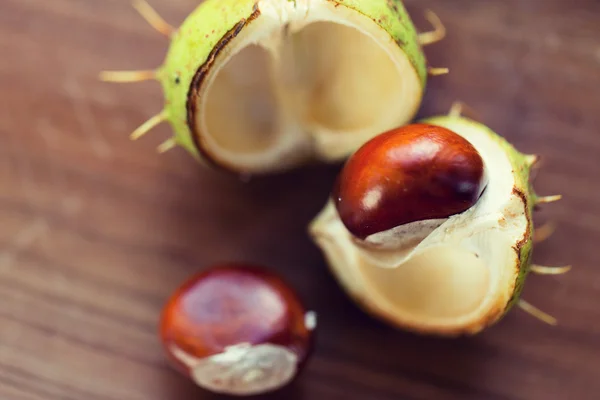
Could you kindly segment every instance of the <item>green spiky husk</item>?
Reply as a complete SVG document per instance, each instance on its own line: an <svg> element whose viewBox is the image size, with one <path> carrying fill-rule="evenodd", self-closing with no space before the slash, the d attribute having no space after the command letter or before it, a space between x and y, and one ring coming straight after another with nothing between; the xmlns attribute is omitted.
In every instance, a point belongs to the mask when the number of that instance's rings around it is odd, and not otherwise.
<svg viewBox="0 0 600 400"><path fill-rule="evenodd" d="M174 131L175 141L199 160L204 160L195 143L189 124L187 104L191 85L200 69L212 63L227 39L255 18L260 18L260 10L257 0L207 0L196 8L185 20L178 30L173 34L171 43L163 64L157 73L162 84L165 100L165 114ZM426 60L418 41L417 33L409 15L400 0L326 0L342 7L347 7L368 17L388 33L406 55L420 79L424 91L427 79ZM294 0L279 0L295 3Z"/></svg>
<svg viewBox="0 0 600 400"><path fill-rule="evenodd" d="M520 241L516 245L515 250L518 254L520 262L519 263L517 277L515 281L512 296L505 309L506 313L515 305L521 294L531 263L531 258L533 250L533 233L534 229L533 218L533 209L537 198L530 179L531 167L529 160L529 156L520 152L504 138L486 126L476 121L465 117L447 116L436 116L424 119L420 122L441 126L454 131L460 131L461 126L469 125L488 135L504 150L513 168L515 182L513 192L518 193L524 202L524 208L528 225L527 229Z"/></svg>
<svg viewBox="0 0 600 400"><path fill-rule="evenodd" d="M168 116L168 120L174 129L176 142L199 159L199 153L193 141L187 120L187 103L189 88L198 69L208 61L213 51L232 28L242 21L246 20L252 15L256 0L208 0L196 8L185 20L172 37L171 45L159 74L165 97L165 109Z"/></svg>

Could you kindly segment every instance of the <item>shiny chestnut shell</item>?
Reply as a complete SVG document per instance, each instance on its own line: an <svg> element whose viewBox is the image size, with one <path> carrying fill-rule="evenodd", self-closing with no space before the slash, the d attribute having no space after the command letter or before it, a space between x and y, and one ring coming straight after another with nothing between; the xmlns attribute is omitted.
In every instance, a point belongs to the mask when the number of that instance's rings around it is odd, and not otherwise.
<svg viewBox="0 0 600 400"><path fill-rule="evenodd" d="M483 159L471 143L459 135L443 127L420 123L416 123L388 131L369 140L349 158L337 179L332 195L333 200L342 221L350 233L363 239L370 235L388 230L398 226L417 221L446 218L469 209L476 203L487 185L487 180Z"/></svg>
<svg viewBox="0 0 600 400"><path fill-rule="evenodd" d="M307 313L295 291L277 275L263 267L243 264L233 263L211 267L191 277L173 293L163 309L160 327L160 336L167 353L181 372L195 379L196 383L208 390L236 395L255 394L277 389L271 381L268 387L250 387L244 383L245 377L236 376L240 371L247 375L252 372L253 363L274 362L266 359L252 359L259 350L264 354L268 352L276 357L292 357L297 365L288 366L294 378L302 368L311 353L314 322L312 313ZM242 365L209 364L228 352L232 353L241 348L251 356L239 361ZM196 371L203 367L205 372ZM211 376L197 376L203 373Z"/></svg>

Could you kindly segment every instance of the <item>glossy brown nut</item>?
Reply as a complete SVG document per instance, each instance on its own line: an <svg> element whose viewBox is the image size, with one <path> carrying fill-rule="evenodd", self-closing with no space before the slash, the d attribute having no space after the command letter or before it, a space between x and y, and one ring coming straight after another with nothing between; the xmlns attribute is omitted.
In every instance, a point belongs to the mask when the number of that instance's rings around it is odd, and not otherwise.
<svg viewBox="0 0 600 400"><path fill-rule="evenodd" d="M295 378L311 353L313 332L316 323L314 313L306 312L295 291L279 277L263 267L239 264L227 264L208 269L194 276L177 289L165 306L161 318L160 335L166 351L179 370L193 379L197 385L213 392L234 395L250 395L268 392L282 387Z"/></svg>
<svg viewBox="0 0 600 400"><path fill-rule="evenodd" d="M366 143L351 156L338 177L332 195L333 200L342 221L350 233L360 239L411 222L443 218L465 211L476 203L486 186L487 182L483 160L477 150L464 138L445 128L424 124L413 124L383 133Z"/></svg>

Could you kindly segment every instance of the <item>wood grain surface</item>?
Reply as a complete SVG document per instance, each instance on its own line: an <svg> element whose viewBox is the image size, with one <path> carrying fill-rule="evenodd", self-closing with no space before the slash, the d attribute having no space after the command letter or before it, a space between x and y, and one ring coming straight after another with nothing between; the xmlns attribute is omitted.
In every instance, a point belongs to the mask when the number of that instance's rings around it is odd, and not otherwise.
<svg viewBox="0 0 600 400"><path fill-rule="evenodd" d="M508 138L522 151L541 155L544 163L535 184L541 194L563 193L564 201L543 207L535 219L556 221L559 229L551 239L536 248L534 261L551 265L573 264L573 271L561 277L529 277L523 297L558 318L559 326L550 327L515 309L499 324L475 338L448 340L419 337L394 330L360 312L330 276L319 250L307 239L306 224L321 209L338 167L313 167L247 182L200 167L180 149L158 156L154 148L171 133L165 124L138 142L129 142L128 133L162 107L160 87L154 83L115 85L96 80L100 69L152 68L161 62L168 42L149 27L124 0L0 0L0 400L165 400L214 399L168 367L156 334L159 313L169 294L192 273L221 260L244 260L268 265L293 283L309 307L319 312L317 348L305 374L291 386L266 398L323 400L454 399L561 399L594 400L600 396L600 3L595 0L411 0L407 5L420 29L429 29L422 12L431 7L448 27L447 39L426 49L431 66L450 67L451 74L431 79L420 116L446 112L454 100L463 100L475 110L478 118ZM152 4L175 26L196 6L196 0L152 0Z"/></svg>

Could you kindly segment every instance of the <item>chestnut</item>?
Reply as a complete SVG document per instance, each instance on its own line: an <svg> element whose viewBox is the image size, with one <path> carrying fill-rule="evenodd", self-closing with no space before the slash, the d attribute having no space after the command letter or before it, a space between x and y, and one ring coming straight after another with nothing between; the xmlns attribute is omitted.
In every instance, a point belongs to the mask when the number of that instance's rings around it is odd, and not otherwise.
<svg viewBox="0 0 600 400"><path fill-rule="evenodd" d="M314 312L306 311L297 294L283 279L264 267L237 263L230 263L211 267L191 277L173 293L163 309L160 326L160 334L165 350L177 369L194 380L197 385L212 392L231 395L256 395L279 389L293 380L302 369L311 353L316 318Z"/></svg>
<svg viewBox="0 0 600 400"><path fill-rule="evenodd" d="M309 235L321 251L330 270L343 289L361 309L394 327L416 333L447 337L474 335L494 325L516 306L547 323L555 324L557 320L520 298L528 273L552 275L565 273L570 267L548 267L532 264L532 252L536 242L549 236L548 228L535 227L533 215L536 206L558 200L560 196L538 196L531 179L538 156L521 152L503 137L484 124L461 115L460 103L447 114L429 117L415 124L390 131L368 142L351 157L343 168L333 192L322 209L309 224Z"/></svg>
<svg viewBox="0 0 600 400"><path fill-rule="evenodd" d="M475 204L486 187L487 181L483 159L473 145L463 137L446 128L422 123L416 123L388 131L368 141L351 156L344 166L334 186L332 197L340 218L350 233L361 239L411 222L445 218L465 211Z"/></svg>

